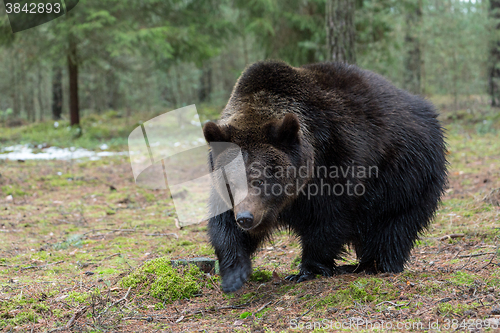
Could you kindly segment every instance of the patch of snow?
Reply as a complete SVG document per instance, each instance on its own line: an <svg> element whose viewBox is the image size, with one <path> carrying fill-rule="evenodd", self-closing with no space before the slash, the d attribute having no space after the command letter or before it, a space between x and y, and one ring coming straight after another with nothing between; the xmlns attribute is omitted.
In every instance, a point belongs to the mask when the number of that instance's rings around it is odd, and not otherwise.
<svg viewBox="0 0 500 333"><path fill-rule="evenodd" d="M92 160L97 160L103 157L122 155L128 155L130 152L107 152L109 151L96 152L81 148L77 148L73 147L69 148L49 147L44 149L39 153L33 153L33 149L26 145L17 145L15 146L7 147L0 149L0 159L21 160L33 160L37 159L42 160L67 160L85 158L89 158ZM102 150L104 145L100 146Z"/></svg>

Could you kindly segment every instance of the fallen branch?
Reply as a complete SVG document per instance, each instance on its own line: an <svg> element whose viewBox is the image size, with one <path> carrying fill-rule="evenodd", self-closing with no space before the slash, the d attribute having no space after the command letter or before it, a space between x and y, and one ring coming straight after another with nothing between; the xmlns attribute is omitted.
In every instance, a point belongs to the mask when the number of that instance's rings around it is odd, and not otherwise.
<svg viewBox="0 0 500 333"><path fill-rule="evenodd" d="M487 252L485 253L479 253L467 255L459 255L458 258L466 258L477 257L485 255L489 255L496 254L496 252Z"/></svg>
<svg viewBox="0 0 500 333"><path fill-rule="evenodd" d="M104 228L101 228L97 229L93 229L90 231L83 233L83 235L88 235L86 234L94 233L98 231L110 231L109 233L105 233L107 234L117 232L134 232L138 231L134 228L135 229L114 229ZM106 234L101 234L104 235Z"/></svg>
<svg viewBox="0 0 500 333"><path fill-rule="evenodd" d="M44 264L46 265L35 266L21 267L21 271L31 269L38 269L43 268L49 266L56 265L64 262L64 260L59 261L54 263Z"/></svg>
<svg viewBox="0 0 500 333"><path fill-rule="evenodd" d="M299 320L306 315L315 307L319 304L319 303L320 302L316 303L304 313L298 317L294 319L297 321Z"/></svg>
<svg viewBox="0 0 500 333"><path fill-rule="evenodd" d="M254 316L257 312L258 313L268 306L268 305L272 303L274 301L270 301L268 302L263 305L253 313Z"/></svg>
<svg viewBox="0 0 500 333"><path fill-rule="evenodd" d="M74 313L73 315L66 325L63 326L55 329L50 330L49 333L59 331L69 330L74 324L77 319L84 314L89 307L90 306L84 306L84 307Z"/></svg>
<svg viewBox="0 0 500 333"><path fill-rule="evenodd" d="M175 233L154 233L152 234L145 234L146 236L157 237L161 237L172 236L176 238L177 239L179 239L179 236Z"/></svg>
<svg viewBox="0 0 500 333"><path fill-rule="evenodd" d="M493 263L494 258L495 260L496 254L500 255L500 245L499 245L497 246L496 246L494 254L492 255L488 263L481 268L481 270L492 264L495 265L495 263ZM496 265L498 265L497 263Z"/></svg>
<svg viewBox="0 0 500 333"><path fill-rule="evenodd" d="M113 254L102 259L102 260L106 260L112 258L116 256L121 256L121 253L116 253L114 254Z"/></svg>
<svg viewBox="0 0 500 333"><path fill-rule="evenodd" d="M449 234L451 235L447 235L440 237L437 238L438 240L443 241L449 239L461 238L465 236L465 234Z"/></svg>
<svg viewBox="0 0 500 333"><path fill-rule="evenodd" d="M412 302L410 301L404 304L398 304L391 301L385 301L383 302L382 302L376 305L376 307L380 306L380 305L388 303L389 304L395 307L400 307L407 306Z"/></svg>
<svg viewBox="0 0 500 333"><path fill-rule="evenodd" d="M110 305L102 312L98 315L96 319L98 319L108 311L111 307L115 306L121 302L126 300L130 292L131 288L132 287L129 287L126 293L123 297L118 300L114 302Z"/></svg>

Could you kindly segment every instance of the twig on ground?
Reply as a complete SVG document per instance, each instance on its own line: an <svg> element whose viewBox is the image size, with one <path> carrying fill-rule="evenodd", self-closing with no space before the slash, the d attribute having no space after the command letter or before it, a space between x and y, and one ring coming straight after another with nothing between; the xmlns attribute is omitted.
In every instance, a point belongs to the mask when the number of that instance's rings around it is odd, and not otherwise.
<svg viewBox="0 0 500 333"><path fill-rule="evenodd" d="M315 307L319 304L319 303L320 302L316 303L304 313L298 317L294 319L297 321L299 320L310 312Z"/></svg>
<svg viewBox="0 0 500 333"><path fill-rule="evenodd" d="M498 235L495 239L495 245L496 247L494 253L491 257L489 262L478 270L481 270L492 264L500 267L500 265L498 264L493 263L493 261L497 255L497 253L500 257L500 245L497 245L497 243Z"/></svg>
<svg viewBox="0 0 500 333"><path fill-rule="evenodd" d="M113 254L102 259L102 260L106 260L112 258L116 256L121 256L121 253L116 253L114 254Z"/></svg>
<svg viewBox="0 0 500 333"><path fill-rule="evenodd" d="M114 302L110 305L102 312L98 315L96 319L98 319L103 315L112 307L120 303L121 302L126 300L130 292L131 288L132 287L129 287L125 295L125 296Z"/></svg>
<svg viewBox="0 0 500 333"><path fill-rule="evenodd" d="M398 304L391 301L385 301L383 302L382 302L376 305L376 307L377 307L383 304L387 303L395 307L400 307L407 306L412 302L410 301L404 304Z"/></svg>
<svg viewBox="0 0 500 333"><path fill-rule="evenodd" d="M85 235L96 232L97 231L110 231L109 233L105 233L107 234L117 232L135 232L137 231L136 228L132 229L114 229L104 228L101 228L97 229L92 229L92 230L82 234Z"/></svg>
<svg viewBox="0 0 500 333"><path fill-rule="evenodd" d="M257 312L258 313L268 306L268 305L272 303L274 301L270 301L266 303L256 310L253 314L254 316Z"/></svg>
<svg viewBox="0 0 500 333"><path fill-rule="evenodd" d="M61 327L50 330L49 333L58 331L62 331L69 330L74 324L77 319L84 314L89 307L90 306L84 306L84 307L75 312L67 324Z"/></svg>
<svg viewBox="0 0 500 333"><path fill-rule="evenodd" d="M466 255L461 255L457 257L459 258L466 258L477 257L485 255L496 254L496 252L487 252L485 253L481 253Z"/></svg>
<svg viewBox="0 0 500 333"><path fill-rule="evenodd" d="M449 234L451 235L447 235L440 237L437 238L438 240L443 241L448 239L461 238L465 236L465 234Z"/></svg>
<svg viewBox="0 0 500 333"><path fill-rule="evenodd" d="M43 268L49 266L56 265L62 263L64 263L64 260L62 260L60 261L43 265L37 266L35 266L21 267L21 271L31 269L38 269Z"/></svg>
<svg viewBox="0 0 500 333"><path fill-rule="evenodd" d="M179 239L179 236L175 233L153 233L151 234L145 234L146 236L157 237L163 237L172 236L176 238L177 239Z"/></svg>

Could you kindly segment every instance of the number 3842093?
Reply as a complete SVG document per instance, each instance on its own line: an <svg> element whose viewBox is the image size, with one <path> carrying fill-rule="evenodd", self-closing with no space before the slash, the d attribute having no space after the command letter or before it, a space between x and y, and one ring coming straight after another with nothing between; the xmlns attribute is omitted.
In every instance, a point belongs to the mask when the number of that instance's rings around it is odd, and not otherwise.
<svg viewBox="0 0 500 333"><path fill-rule="evenodd" d="M21 13L26 14L34 14L51 13L53 12L57 14L61 12L61 3L55 3L54 4L48 3L25 3L21 8L21 4L17 3L11 4L13 3L5 3L7 15L12 13L17 14Z"/></svg>

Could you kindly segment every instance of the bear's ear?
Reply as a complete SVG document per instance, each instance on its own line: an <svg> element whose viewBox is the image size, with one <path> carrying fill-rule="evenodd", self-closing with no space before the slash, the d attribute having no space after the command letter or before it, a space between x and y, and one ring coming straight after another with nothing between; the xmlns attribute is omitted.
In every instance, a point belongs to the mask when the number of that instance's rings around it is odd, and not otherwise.
<svg viewBox="0 0 500 333"><path fill-rule="evenodd" d="M299 121L298 117L294 114L288 113L278 125L277 132L277 138L279 142L284 143L292 143L298 140L298 134L300 127Z"/></svg>
<svg viewBox="0 0 500 333"><path fill-rule="evenodd" d="M208 143L215 142L223 142L227 141L227 140L224 134L219 126L213 122L209 122L207 123L206 123L203 129L204 134L205 138Z"/></svg>

